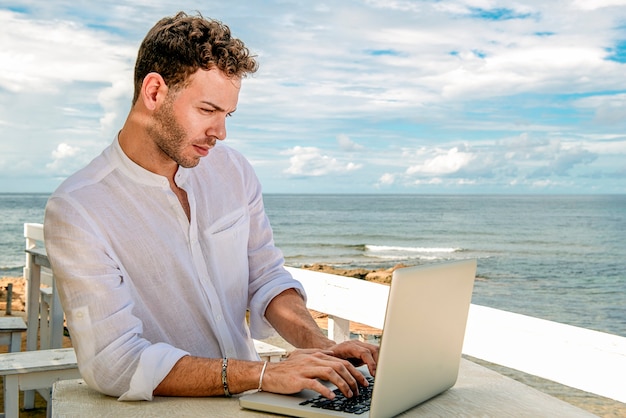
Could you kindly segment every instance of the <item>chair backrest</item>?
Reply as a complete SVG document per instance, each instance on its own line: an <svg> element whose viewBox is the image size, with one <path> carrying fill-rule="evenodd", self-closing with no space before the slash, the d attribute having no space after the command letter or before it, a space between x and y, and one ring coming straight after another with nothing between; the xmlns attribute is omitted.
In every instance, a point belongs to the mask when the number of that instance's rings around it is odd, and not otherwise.
<svg viewBox="0 0 626 418"><path fill-rule="evenodd" d="M39 223L24 223L25 249L40 248L44 248L44 235L43 224ZM42 267L41 272L41 284L50 287L53 285L53 280L52 271L46 267ZM26 281L30 275L28 268L30 255L26 253L26 262L23 271L23 276Z"/></svg>
<svg viewBox="0 0 626 418"><path fill-rule="evenodd" d="M32 248L38 246L37 243L39 240L40 245L43 244L44 239L43 224L39 223L24 223L24 235L26 239L26 248Z"/></svg>

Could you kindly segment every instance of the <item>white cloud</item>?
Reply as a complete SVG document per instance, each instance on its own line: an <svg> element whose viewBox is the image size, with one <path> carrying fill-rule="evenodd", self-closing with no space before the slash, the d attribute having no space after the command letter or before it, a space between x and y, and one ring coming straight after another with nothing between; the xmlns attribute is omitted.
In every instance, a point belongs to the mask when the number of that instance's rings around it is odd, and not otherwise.
<svg viewBox="0 0 626 418"><path fill-rule="evenodd" d="M424 161L422 163L410 166L406 171L407 175L419 174L417 175L434 176L439 176L453 174L458 172L473 162L476 157L471 153L462 151L457 147L447 150L436 150L436 154L435 156Z"/></svg>
<svg viewBox="0 0 626 418"><path fill-rule="evenodd" d="M444 182L441 178L437 177L433 177L435 178L425 179L417 179L412 182L416 185L433 185L437 186L443 184Z"/></svg>
<svg viewBox="0 0 626 418"><path fill-rule="evenodd" d="M56 177L62 176L66 176L81 168L83 166L90 160L84 149L64 143L60 143L52 153L52 161L46 165L47 172Z"/></svg>
<svg viewBox="0 0 626 418"><path fill-rule="evenodd" d="M392 173L384 173L384 174L380 176L376 182L374 184L374 188L377 189L382 189L389 188L394 185L396 179L396 175Z"/></svg>
<svg viewBox="0 0 626 418"><path fill-rule="evenodd" d="M108 82L111 76L128 71L135 54L134 49L121 43L112 36L90 30L73 21L28 19L16 13L0 10L3 38L8 40L10 35L10 42L4 42L0 51L0 86L12 92L30 91L34 90L45 93L61 92L65 83L78 81L91 82Z"/></svg>
<svg viewBox="0 0 626 418"><path fill-rule="evenodd" d="M626 0L575 0L573 3L574 7L587 11L616 6L626 6Z"/></svg>
<svg viewBox="0 0 626 418"><path fill-rule="evenodd" d="M350 162L344 163L335 158L325 154L319 149L315 147L305 147L297 146L282 153L286 155L291 155L290 160L290 166L283 172L293 176L316 177L323 176L335 173L344 173L360 169L363 165Z"/></svg>
<svg viewBox="0 0 626 418"><path fill-rule="evenodd" d="M383 185L390 185L394 183L395 181L395 175L390 173L384 173L379 179L378 184Z"/></svg>
<svg viewBox="0 0 626 418"><path fill-rule="evenodd" d="M52 153L52 157L56 160L75 156L79 151L79 149L77 148L64 143L58 145L57 149Z"/></svg>
<svg viewBox="0 0 626 418"><path fill-rule="evenodd" d="M352 141L348 135L342 134L337 137L337 140L339 145L342 150L347 151L357 151L362 150L365 148L363 146Z"/></svg>
<svg viewBox="0 0 626 418"><path fill-rule="evenodd" d="M595 112L595 122L602 124L618 124L626 120L626 94L622 93L611 95L596 95L583 98L574 102L574 105L583 109L589 109Z"/></svg>

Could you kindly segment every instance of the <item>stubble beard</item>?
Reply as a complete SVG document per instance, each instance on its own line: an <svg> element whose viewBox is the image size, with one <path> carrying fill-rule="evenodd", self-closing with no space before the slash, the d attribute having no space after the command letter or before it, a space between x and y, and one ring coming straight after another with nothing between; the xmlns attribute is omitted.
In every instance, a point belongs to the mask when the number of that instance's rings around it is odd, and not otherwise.
<svg viewBox="0 0 626 418"><path fill-rule="evenodd" d="M181 124L176 119L173 109L172 100L168 98L161 107L154 112L153 117L153 123L148 126L148 134L153 138L154 142L164 155L175 162L180 166L186 168L191 168L198 165L201 158L185 157L182 152L185 147L187 140L187 136L185 131Z"/></svg>

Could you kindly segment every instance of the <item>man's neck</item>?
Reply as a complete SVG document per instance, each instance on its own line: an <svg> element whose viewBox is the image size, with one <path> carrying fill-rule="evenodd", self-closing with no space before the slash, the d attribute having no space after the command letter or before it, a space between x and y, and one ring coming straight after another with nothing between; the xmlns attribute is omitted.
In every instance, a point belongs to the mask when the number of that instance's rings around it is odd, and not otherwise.
<svg viewBox="0 0 626 418"><path fill-rule="evenodd" d="M135 118L131 112L128 119L118 134L118 140L121 148L128 158L138 165L151 172L166 177L173 185L174 177L178 169L178 164L170 159L164 158L162 152L160 152L149 138L143 125L134 120Z"/></svg>

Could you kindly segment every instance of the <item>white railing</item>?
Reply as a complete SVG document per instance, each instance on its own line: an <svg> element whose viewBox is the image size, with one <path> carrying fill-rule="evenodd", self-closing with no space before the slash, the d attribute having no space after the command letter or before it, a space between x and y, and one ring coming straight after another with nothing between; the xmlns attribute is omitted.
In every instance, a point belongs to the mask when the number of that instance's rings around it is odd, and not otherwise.
<svg viewBox="0 0 626 418"><path fill-rule="evenodd" d="M544 378L575 388L626 403L626 385L623 380L626 375L626 338L618 336L472 304L470 309L463 350L467 355ZM286 269L303 284L308 296L307 307L329 315L329 336L338 342L350 338L350 321L381 329L383 325L389 288L385 285L352 278L295 268ZM29 239L43 237L42 224L25 224L25 233L28 249ZM26 236L29 230L34 235Z"/></svg>
<svg viewBox="0 0 626 418"><path fill-rule="evenodd" d="M471 305L463 352L469 355L563 384L575 388L617 400L626 403L626 338L610 334L477 305Z"/></svg>

